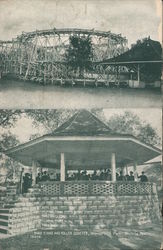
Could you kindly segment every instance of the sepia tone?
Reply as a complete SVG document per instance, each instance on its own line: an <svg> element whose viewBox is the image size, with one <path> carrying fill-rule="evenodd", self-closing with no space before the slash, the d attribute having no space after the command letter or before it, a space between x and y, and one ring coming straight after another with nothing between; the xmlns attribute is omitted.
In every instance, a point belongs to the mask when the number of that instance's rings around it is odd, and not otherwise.
<svg viewBox="0 0 163 250"><path fill-rule="evenodd" d="M78 250L147 249L163 249L162 236L162 62L162 0L156 0L68 0L29 0L0 0L0 166L0 249Z"/></svg>
<svg viewBox="0 0 163 250"><path fill-rule="evenodd" d="M1 60L0 71L1 75L0 86L0 104L1 108L40 108L40 98L42 102L41 108L84 108L88 107L93 108L106 107L110 108L123 107L161 107L161 66L162 68L161 51L162 22L161 15L161 1L150 0L150 4L147 0L133 2L132 0L120 1L79 1L71 0L67 5L66 1L42 1L38 0L34 2L26 1L20 2L19 0L9 1L1 1L1 40L0 44L1 56ZM26 8L30 9L28 13L24 13ZM14 98L19 95L18 99Z"/></svg>

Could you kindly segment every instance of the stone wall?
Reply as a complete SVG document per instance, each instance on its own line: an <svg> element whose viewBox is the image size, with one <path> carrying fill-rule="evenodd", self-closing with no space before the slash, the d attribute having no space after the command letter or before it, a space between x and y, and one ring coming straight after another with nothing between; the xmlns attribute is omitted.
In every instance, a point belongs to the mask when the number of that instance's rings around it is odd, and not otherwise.
<svg viewBox="0 0 163 250"><path fill-rule="evenodd" d="M101 196L61 197L42 197L40 204L41 204L41 229L69 230L85 230L89 231L101 229L107 229L118 226L122 226L139 225L148 223L157 222L160 220L159 203L156 195L150 195L146 196Z"/></svg>
<svg viewBox="0 0 163 250"><path fill-rule="evenodd" d="M156 194L151 195L119 196L111 196L107 195L99 196L67 196L51 197L53 196L20 197L14 204L5 205L0 211L0 220L2 231L6 229L6 233L12 234L14 235L33 231L39 229L45 230L50 229L58 231L79 231L90 231L104 229L110 229L115 227L140 225L144 224L159 223L160 219L159 202Z"/></svg>

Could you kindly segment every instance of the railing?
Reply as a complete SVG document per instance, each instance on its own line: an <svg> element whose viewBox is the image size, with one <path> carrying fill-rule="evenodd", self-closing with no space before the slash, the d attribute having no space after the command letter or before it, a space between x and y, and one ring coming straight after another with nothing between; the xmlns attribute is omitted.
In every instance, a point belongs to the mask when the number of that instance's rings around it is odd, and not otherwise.
<svg viewBox="0 0 163 250"><path fill-rule="evenodd" d="M129 181L121 182L99 181L69 181L61 182L57 181L51 182L53 181L48 181L46 182L40 182L39 184L41 192L41 195L46 196L80 196L84 195L88 196L93 195L145 195L154 194L156 191L156 187L154 183L145 182L145 183L141 182L137 182Z"/></svg>

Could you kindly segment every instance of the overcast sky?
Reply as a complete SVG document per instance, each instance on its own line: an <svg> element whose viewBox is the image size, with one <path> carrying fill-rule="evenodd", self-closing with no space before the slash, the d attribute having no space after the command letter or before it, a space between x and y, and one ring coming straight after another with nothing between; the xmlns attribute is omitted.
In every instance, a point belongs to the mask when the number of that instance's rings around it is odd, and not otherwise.
<svg viewBox="0 0 163 250"><path fill-rule="evenodd" d="M86 0L13 0L0 0L0 40L5 40L13 38L22 33L22 31L26 32L38 29L61 28L93 28L106 31L111 31L115 33L120 33L128 39L129 45L138 39L146 37L150 35L152 39L161 40L161 0Z"/></svg>

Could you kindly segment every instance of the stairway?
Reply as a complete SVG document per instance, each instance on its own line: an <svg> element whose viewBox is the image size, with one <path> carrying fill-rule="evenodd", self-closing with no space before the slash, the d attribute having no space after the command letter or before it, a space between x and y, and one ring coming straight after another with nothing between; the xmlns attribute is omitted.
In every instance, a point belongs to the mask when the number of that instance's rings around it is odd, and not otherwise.
<svg viewBox="0 0 163 250"><path fill-rule="evenodd" d="M23 233L30 232L37 229L39 227L40 223L39 203L35 197L40 195L40 192L38 188L30 188L27 193L22 195L16 193L16 190L14 186L9 186L11 187L8 187L5 193L2 197L0 194L0 234L15 235L21 234Z"/></svg>
<svg viewBox="0 0 163 250"><path fill-rule="evenodd" d="M9 227L8 229L9 223L9 209L0 209L0 233L7 234L9 233Z"/></svg>
<svg viewBox="0 0 163 250"><path fill-rule="evenodd" d="M9 234L9 223L10 213L12 208L15 207L15 203L18 197L16 193L16 189L17 190L15 185L11 186L8 186L5 191L0 194L0 233L5 234Z"/></svg>

